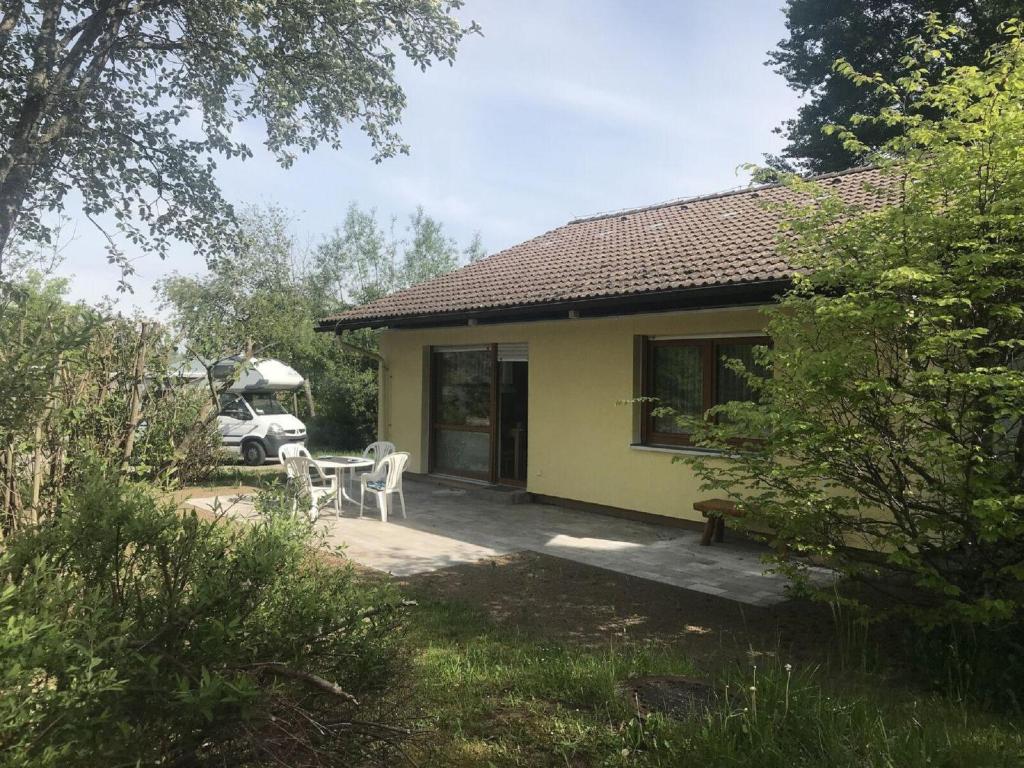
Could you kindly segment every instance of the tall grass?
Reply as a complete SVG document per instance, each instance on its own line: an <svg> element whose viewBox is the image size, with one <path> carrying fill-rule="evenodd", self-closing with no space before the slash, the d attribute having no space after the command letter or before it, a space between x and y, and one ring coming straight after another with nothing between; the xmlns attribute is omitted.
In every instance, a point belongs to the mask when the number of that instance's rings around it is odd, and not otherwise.
<svg viewBox="0 0 1024 768"><path fill-rule="evenodd" d="M937 697L916 698L879 685L859 691L828 684L819 668L798 669L776 662L733 675L722 682L718 703L701 721L688 727L686 755L703 765L730 766L756 765L760 768L797 768L801 766L831 766L835 768L935 768L939 766L1020 766L1024 757L1024 743L1016 727L970 712Z"/></svg>
<svg viewBox="0 0 1024 768"><path fill-rule="evenodd" d="M549 641L496 627L481 611L454 601L421 601L410 630L413 644L417 647L413 685L425 715L423 724L431 733L420 745L420 764L442 766L579 766L600 765L623 750L623 732L636 710L618 691L618 684L627 678L644 675L693 673L691 660L669 646L648 643L614 644L596 648Z"/></svg>
<svg viewBox="0 0 1024 768"><path fill-rule="evenodd" d="M711 708L686 721L641 711L619 690L622 680L645 675L698 675L695 665L674 645L662 643L613 643L595 648L533 637L496 626L481 611L453 601L421 601L410 630L415 656L413 684L429 737L419 745L420 764L442 766L675 766L783 768L1007 768L1024 764L1024 739L1015 720L983 715L936 695L916 696L873 674L831 668L791 667L769 656L760 656L759 666L733 670L714 682L718 695Z"/></svg>

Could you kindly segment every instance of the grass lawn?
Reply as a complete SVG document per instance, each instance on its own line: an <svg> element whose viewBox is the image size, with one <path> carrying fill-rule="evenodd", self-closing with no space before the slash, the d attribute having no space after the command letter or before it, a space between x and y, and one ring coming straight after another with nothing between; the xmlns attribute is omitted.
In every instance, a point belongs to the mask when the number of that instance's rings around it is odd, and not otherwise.
<svg viewBox="0 0 1024 768"><path fill-rule="evenodd" d="M388 704L387 722L399 721L420 731L404 748L419 766L716 766L878 768L1024 766L1023 721L908 687L907 681L871 661L887 638L855 639L837 629L827 608L793 601L774 608L756 608L542 555L523 553L396 580L397 588L418 603L408 612L406 671ZM673 709L679 716L664 715L644 684L679 677L710 682L715 695L709 707ZM277 474L234 466L189 494L248 492ZM371 571L368 580L389 578Z"/></svg>
<svg viewBox="0 0 1024 768"><path fill-rule="evenodd" d="M524 572L552 568L560 575L585 566L555 564L529 557L523 567L494 566L490 577L475 566L460 567L476 586L465 600L438 578L406 580L404 590L420 602L410 616L410 683L407 695L427 733L413 743L410 754L422 766L711 766L806 767L1015 766L1024 764L1024 744L1018 720L980 713L931 694L914 694L894 680L847 666L824 642L815 648L788 645L784 635L736 623L729 633L721 623L723 606L716 605L714 627L702 634L691 625L661 625L650 631L612 626L603 641L581 630L582 600L567 609L575 617L566 624L559 594L539 585L537 594L552 593L549 615L534 609L527 620L485 598L481 581L497 587L506 569L508 590L520 588ZM717 696L710 709L678 718L654 712L621 683L651 676L680 676L712 680ZM607 613L595 604L594 625L607 626ZM654 606L644 603L639 608L640 619ZM600 581L626 578L600 573ZM666 604L668 614L680 608Z"/></svg>

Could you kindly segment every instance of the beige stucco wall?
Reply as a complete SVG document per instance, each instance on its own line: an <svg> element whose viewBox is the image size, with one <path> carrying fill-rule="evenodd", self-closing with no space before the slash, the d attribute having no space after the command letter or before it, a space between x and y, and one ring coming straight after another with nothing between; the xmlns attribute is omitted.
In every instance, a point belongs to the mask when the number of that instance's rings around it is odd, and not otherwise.
<svg viewBox="0 0 1024 768"><path fill-rule="evenodd" d="M430 346L515 342L529 343L528 490L535 493L674 517L697 519L691 504L708 494L700 492L696 478L686 466L672 462L673 453L631 447L635 434L635 406L620 403L635 396L635 339L639 336L752 335L762 331L765 318L756 307L600 318L419 330L381 330L379 347L385 360L379 426L382 437L411 453L410 471L427 472L428 353Z"/></svg>

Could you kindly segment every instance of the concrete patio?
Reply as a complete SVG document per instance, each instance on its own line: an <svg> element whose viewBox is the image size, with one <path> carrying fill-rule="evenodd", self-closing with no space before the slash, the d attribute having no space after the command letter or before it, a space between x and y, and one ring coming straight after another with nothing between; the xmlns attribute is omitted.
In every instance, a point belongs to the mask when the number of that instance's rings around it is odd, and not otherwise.
<svg viewBox="0 0 1024 768"><path fill-rule="evenodd" d="M481 493L408 479L404 484L409 517L403 520L395 508L388 523L382 523L376 509L369 506L360 520L357 506L346 502L340 517L326 509L319 521L331 546L344 546L346 555L359 564L398 576L407 576L523 551L532 551L751 605L766 606L785 601L785 579L765 573L761 559L764 549L736 539L704 548L696 531L627 520L536 503L510 504ZM236 518L251 519L257 515L248 496L233 498L192 498L190 504L208 510L218 504Z"/></svg>

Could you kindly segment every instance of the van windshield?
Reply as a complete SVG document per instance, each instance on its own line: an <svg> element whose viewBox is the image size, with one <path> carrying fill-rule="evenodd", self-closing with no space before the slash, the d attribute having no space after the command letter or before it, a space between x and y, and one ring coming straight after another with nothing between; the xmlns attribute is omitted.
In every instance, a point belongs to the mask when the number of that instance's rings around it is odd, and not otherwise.
<svg viewBox="0 0 1024 768"><path fill-rule="evenodd" d="M245 396L256 415L284 415L289 413L272 394L251 394Z"/></svg>

